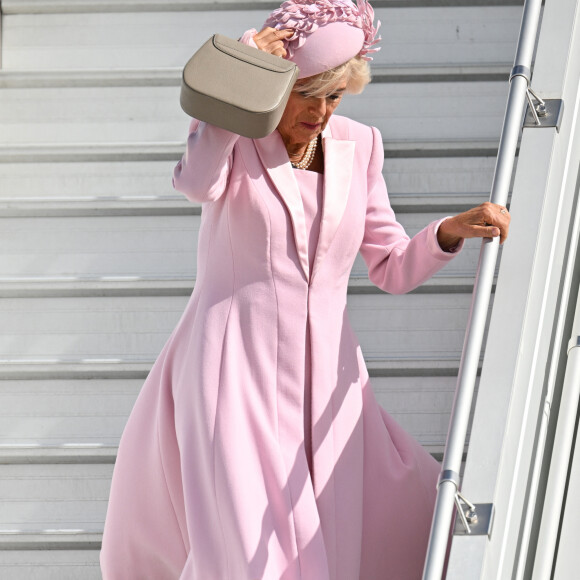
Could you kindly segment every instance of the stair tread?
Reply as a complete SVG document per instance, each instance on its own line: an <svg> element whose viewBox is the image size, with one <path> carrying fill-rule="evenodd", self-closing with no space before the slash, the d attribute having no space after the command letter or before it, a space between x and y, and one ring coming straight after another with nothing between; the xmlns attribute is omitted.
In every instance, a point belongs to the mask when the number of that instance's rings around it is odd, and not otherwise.
<svg viewBox="0 0 580 580"><path fill-rule="evenodd" d="M65 298L55 297L31 298L6 298L0 301L0 317L6 335L0 335L0 348L3 360L26 361L64 362L68 359L85 363L101 360L110 364L124 359L135 360L154 357L160 352L182 315L189 300L189 296L98 296ZM372 293L367 294L353 293L348 297L348 309L353 328L367 357L383 357L381 353L388 352L391 358L439 357L458 356L461 351L471 298L467 293L442 293L410 294L403 296ZM430 339L430 332L436 330L440 340L436 345Z"/></svg>
<svg viewBox="0 0 580 580"><path fill-rule="evenodd" d="M166 67L164 68L96 69L60 70L0 70L0 88L48 88L142 86L181 86L182 67ZM469 80L507 80L513 63L505 62L503 63L443 63L438 65L410 64L406 66L400 65L371 65L373 82L423 82L427 80L431 82L468 79Z"/></svg>
<svg viewBox="0 0 580 580"><path fill-rule="evenodd" d="M126 196L28 197L0 197L0 216L5 217L31 216L40 217L79 215L78 217L96 215L144 215L167 215L167 212L192 215L199 215L201 211L200 204L192 203L180 194L175 195L143 196ZM414 209L422 213L452 207L470 207L489 199L489 194L485 192L439 192L435 193L391 193L389 199L395 211L410 211Z"/></svg>
<svg viewBox="0 0 580 580"><path fill-rule="evenodd" d="M3 266L3 275L7 277L73 276L152 276L195 277L198 234L201 222L200 215L160 215L80 216L72 218L65 216L26 217L22 216L4 218L0 235L0 256ZM462 252L440 271L451 275L474 276L481 243L479 240L467 240ZM441 208L428 207L429 211L398 212L397 218L411 237L430 223L442 217L448 212ZM359 255L353 264L352 277L367 277L367 267Z"/></svg>
<svg viewBox="0 0 580 580"><path fill-rule="evenodd" d="M189 119L179 106L179 87L167 86L120 86L95 89L86 87L22 88L8 89L0 92L0 131L2 142L12 144L25 143L84 144L89 134L92 143L165 141L170 142L186 138ZM345 95L340 106L340 114L365 124L375 126L392 141L483 141L492 140L499 141L509 83L504 81L459 82L453 81L420 83L371 83L361 95ZM387 109L383 102L390 102Z"/></svg>
<svg viewBox="0 0 580 580"><path fill-rule="evenodd" d="M3 63L7 69L105 67L131 68L147 61L151 67L182 66L214 29L216 20L220 20L220 32L236 39L244 30L261 24L275 3L230 1L224 2L151 1L146 2L107 0L5 0L4 5L6 46ZM511 62L516 45L518 28L521 21L521 2L511 2L487 6L453 6L453 2L414 0L384 2L380 0L374 11L382 24L383 49L375 55L374 64L384 65L389 63L434 65L446 62ZM51 22L49 26L38 29L28 24L40 19ZM82 26L82 37L77 33ZM69 50L73 44L77 51Z"/></svg>

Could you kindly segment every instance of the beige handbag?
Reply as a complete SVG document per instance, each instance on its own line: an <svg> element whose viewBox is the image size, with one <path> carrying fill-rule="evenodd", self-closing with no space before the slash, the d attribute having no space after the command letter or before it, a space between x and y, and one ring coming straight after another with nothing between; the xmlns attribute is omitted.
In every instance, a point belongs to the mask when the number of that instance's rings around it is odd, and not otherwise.
<svg viewBox="0 0 580 580"><path fill-rule="evenodd" d="M247 137L260 138L272 133L279 123L299 70L294 63L216 33L196 52L183 69L180 103L183 110L190 116Z"/></svg>

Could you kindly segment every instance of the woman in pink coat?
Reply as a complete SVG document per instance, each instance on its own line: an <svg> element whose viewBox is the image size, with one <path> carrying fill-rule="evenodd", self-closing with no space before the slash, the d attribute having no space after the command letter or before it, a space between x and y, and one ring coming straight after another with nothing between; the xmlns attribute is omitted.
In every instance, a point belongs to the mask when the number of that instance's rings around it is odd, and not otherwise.
<svg viewBox="0 0 580 580"><path fill-rule="evenodd" d="M393 214L382 175L383 145L379 131L333 114L344 92L359 92L368 80L367 55L375 41L372 10L365 2L292 0L273 12L262 32L248 31L243 40L296 62L302 71L276 132L254 141L193 119L185 153L174 172L174 187L202 206L196 285L186 310L148 376L124 431L115 468L101 554L104 580L410 580L420 579L433 507L439 465L376 403L360 348L348 321L346 298L350 271L359 250L368 265L370 279L386 292L405 293L422 283L452 259L465 237L507 235L509 216L504 208L491 204L430 224L410 240Z"/></svg>

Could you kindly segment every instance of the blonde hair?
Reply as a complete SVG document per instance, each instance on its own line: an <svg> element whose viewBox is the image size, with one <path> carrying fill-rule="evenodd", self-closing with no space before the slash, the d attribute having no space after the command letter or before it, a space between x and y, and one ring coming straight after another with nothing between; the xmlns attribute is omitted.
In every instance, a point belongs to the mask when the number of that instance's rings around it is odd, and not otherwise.
<svg viewBox="0 0 580 580"><path fill-rule="evenodd" d="M310 77L303 83L295 85L294 90L299 91L307 96L316 97L323 97L331 94L345 79L347 83L346 90L347 93L358 94L362 92L371 79L370 67L367 61L363 59L359 56L355 56L345 63L334 68L314 76Z"/></svg>

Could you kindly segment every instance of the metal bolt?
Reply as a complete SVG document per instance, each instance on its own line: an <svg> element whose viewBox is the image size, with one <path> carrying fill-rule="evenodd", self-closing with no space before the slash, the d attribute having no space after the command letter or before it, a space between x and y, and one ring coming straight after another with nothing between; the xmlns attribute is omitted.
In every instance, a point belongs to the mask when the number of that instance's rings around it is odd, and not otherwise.
<svg viewBox="0 0 580 580"><path fill-rule="evenodd" d="M476 524L478 521L478 516L475 510L470 509L465 513L467 521L471 524Z"/></svg>
<svg viewBox="0 0 580 580"><path fill-rule="evenodd" d="M539 104L536 106L536 110L538 114L538 116L542 117L547 115L547 109L545 104Z"/></svg>

